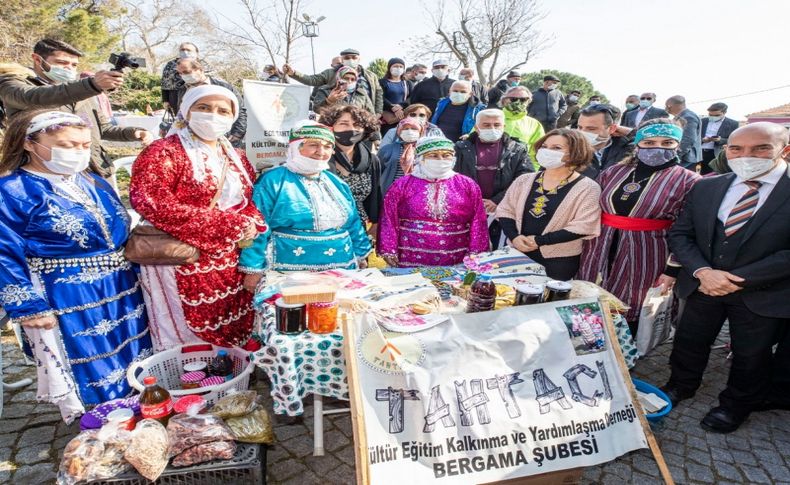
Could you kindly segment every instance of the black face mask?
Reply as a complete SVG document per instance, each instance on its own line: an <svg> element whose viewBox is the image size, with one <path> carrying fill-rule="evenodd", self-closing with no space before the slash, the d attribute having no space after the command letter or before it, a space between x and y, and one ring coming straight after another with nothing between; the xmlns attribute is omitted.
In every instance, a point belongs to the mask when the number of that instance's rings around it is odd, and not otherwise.
<svg viewBox="0 0 790 485"><path fill-rule="evenodd" d="M335 139L338 144L345 146L350 146L354 145L362 140L364 135L364 131L360 130L350 130L346 131L334 132Z"/></svg>

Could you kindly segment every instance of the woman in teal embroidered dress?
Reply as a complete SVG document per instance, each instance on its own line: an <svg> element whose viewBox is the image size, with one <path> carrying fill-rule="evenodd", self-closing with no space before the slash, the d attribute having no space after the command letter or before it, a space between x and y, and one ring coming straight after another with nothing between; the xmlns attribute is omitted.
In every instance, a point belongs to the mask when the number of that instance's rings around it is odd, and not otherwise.
<svg viewBox="0 0 790 485"><path fill-rule="evenodd" d="M265 173L256 184L253 195L254 202L268 223L268 230L256 238L252 246L242 251L239 270L248 274L244 283L245 288L253 291L265 270L286 271L320 271L332 269L353 269L366 266L365 259L372 249L348 185L326 169L336 140L329 128L312 121L299 122L291 132L286 164Z"/></svg>

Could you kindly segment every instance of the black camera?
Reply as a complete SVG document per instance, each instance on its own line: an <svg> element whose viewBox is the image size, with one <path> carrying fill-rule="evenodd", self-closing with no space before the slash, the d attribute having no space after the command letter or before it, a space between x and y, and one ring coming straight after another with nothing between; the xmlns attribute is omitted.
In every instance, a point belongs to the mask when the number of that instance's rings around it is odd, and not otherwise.
<svg viewBox="0 0 790 485"><path fill-rule="evenodd" d="M114 66L111 70L121 72L125 68L136 69L140 67L146 67L146 62L144 58L132 57L128 52L123 52L119 54L111 54L108 61Z"/></svg>

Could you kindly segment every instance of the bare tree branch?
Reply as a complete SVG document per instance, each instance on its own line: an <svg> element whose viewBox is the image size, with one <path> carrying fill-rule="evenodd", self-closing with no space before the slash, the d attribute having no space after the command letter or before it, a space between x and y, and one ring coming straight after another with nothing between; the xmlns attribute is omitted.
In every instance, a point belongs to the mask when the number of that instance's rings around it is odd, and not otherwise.
<svg viewBox="0 0 790 485"><path fill-rule="evenodd" d="M538 0L452 0L451 4L444 0L426 0L423 6L426 16L435 28L435 36L417 38L412 44L424 46L415 50L411 53L420 56L447 52L465 66L474 65L481 83L490 84L510 70L523 66L541 50L546 47L546 40L536 28L545 15L539 7ZM501 63L508 64L508 69L502 69ZM518 60L511 60L517 56Z"/></svg>

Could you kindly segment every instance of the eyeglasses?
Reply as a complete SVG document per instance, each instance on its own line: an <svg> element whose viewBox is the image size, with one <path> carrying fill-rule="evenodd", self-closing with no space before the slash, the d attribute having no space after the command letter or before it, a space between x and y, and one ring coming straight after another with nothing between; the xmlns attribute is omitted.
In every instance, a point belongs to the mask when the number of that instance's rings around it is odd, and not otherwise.
<svg viewBox="0 0 790 485"><path fill-rule="evenodd" d="M518 97L509 97L505 99L509 99L514 102L522 101L523 102L529 101L530 98Z"/></svg>
<svg viewBox="0 0 790 485"><path fill-rule="evenodd" d="M427 118L427 115L424 113L420 113L420 114L413 112L411 113L409 113L408 116L411 117Z"/></svg>

